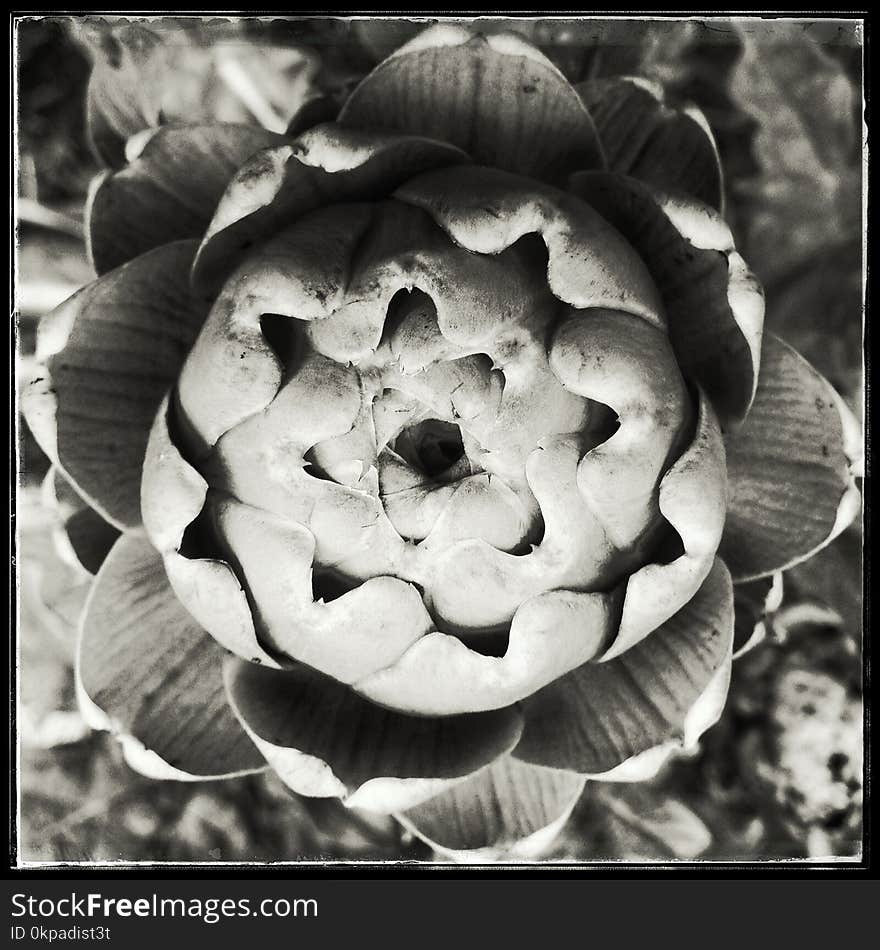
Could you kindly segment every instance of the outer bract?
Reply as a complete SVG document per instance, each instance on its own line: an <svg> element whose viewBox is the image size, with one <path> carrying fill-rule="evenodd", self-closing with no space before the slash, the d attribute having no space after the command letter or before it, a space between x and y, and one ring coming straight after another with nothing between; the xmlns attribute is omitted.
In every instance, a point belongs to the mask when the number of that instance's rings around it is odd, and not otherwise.
<svg viewBox="0 0 880 950"><path fill-rule="evenodd" d="M171 778L231 775L270 766L300 795L342 797L351 806L391 812L440 850L469 857L535 855L564 823L587 779L629 781L652 775L677 748L692 746L722 712L734 645L733 582L769 577L826 544L858 511L851 467L858 453L859 430L830 386L783 342L762 333L763 298L719 213L723 185L708 124L694 108L673 109L653 85L625 77L574 89L540 52L515 35L478 36L456 26L430 28L377 66L334 119L289 138L241 126L176 126L140 133L128 164L97 182L91 200L91 251L101 276L45 320L38 339L41 368L26 397L27 420L56 465L95 512L77 520L85 565L98 572L82 621L77 682L92 723L119 733L133 766Z"/></svg>

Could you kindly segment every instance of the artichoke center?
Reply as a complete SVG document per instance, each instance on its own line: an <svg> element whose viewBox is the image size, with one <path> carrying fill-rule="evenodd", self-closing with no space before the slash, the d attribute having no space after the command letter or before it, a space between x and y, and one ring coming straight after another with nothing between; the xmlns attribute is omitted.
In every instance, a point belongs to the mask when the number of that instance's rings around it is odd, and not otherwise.
<svg viewBox="0 0 880 950"><path fill-rule="evenodd" d="M440 476L462 459L465 453L461 431L458 425L438 419L430 418L404 428L391 444L391 448L415 469L425 475L432 478Z"/></svg>

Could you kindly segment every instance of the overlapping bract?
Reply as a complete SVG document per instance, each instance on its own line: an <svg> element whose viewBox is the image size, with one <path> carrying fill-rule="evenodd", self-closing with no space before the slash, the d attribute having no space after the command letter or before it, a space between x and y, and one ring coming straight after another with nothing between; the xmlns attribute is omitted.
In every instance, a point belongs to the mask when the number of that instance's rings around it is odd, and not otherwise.
<svg viewBox="0 0 880 950"><path fill-rule="evenodd" d="M336 119L288 141L243 127L160 128L128 167L101 180L92 196L92 254L102 277L45 320L25 412L42 445L93 508L123 534L102 563L83 619L78 676L90 721L121 734L131 761L152 774L215 776L270 766L301 795L340 796L350 805L402 813L404 822L449 851L532 853L566 819L587 777L629 781L654 772L674 749L693 744L721 713L733 649L732 580L766 576L808 555L853 518L859 499L850 472L859 437L828 384L784 344L762 332L763 299L719 214L721 182L714 145L698 112L674 113L651 86L623 78L576 92L541 54L517 37L440 26L422 33L367 76ZM634 165L625 139L636 127L643 139Z"/></svg>

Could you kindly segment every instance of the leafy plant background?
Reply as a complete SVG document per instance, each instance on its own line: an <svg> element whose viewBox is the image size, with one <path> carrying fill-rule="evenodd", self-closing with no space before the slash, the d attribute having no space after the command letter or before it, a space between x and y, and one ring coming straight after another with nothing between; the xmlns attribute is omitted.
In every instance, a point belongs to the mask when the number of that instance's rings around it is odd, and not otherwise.
<svg viewBox="0 0 880 950"><path fill-rule="evenodd" d="M624 73L650 76L703 109L716 135L726 176L727 214L743 253L767 289L767 326L791 342L832 381L859 417L863 418L862 35L855 22L528 20L483 22L485 28L515 28L540 45L571 80ZM735 664L728 707L694 756L671 762L654 781L638 785L591 783L548 859L567 861L759 860L858 856L862 832L862 538L857 524L809 562L786 573L782 603L764 620L765 640ZM199 784L161 783L142 778L126 766L113 739L88 730L76 710L71 671L77 612L85 596L84 578L60 558L52 537L59 527L39 488L48 464L22 421L17 509L20 624L18 728L20 739L19 861L173 861L431 860L430 852L387 819L347 810L336 802L298 798L269 775ZM28 17L18 23L19 232L16 289L19 385L28 371L39 317L92 277L83 242L83 206L89 179L100 170L85 137L85 96L92 56L101 57L102 20ZM228 120L285 123L305 96L318 92L338 101L373 64L425 25L404 20L306 20L166 20L143 23L167 38L179 73L173 99L184 120L205 109ZM759 617L745 598L738 619L748 631Z"/></svg>

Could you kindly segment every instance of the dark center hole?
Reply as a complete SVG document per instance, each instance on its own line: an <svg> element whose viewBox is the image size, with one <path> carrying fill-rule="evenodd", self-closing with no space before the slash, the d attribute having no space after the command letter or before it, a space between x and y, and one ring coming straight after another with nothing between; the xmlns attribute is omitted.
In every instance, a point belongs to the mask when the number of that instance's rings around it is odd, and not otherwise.
<svg viewBox="0 0 880 950"><path fill-rule="evenodd" d="M406 428L393 440L390 447L414 468L428 476L437 476L444 472L461 459L465 453L461 433L458 425L435 419L428 419Z"/></svg>

